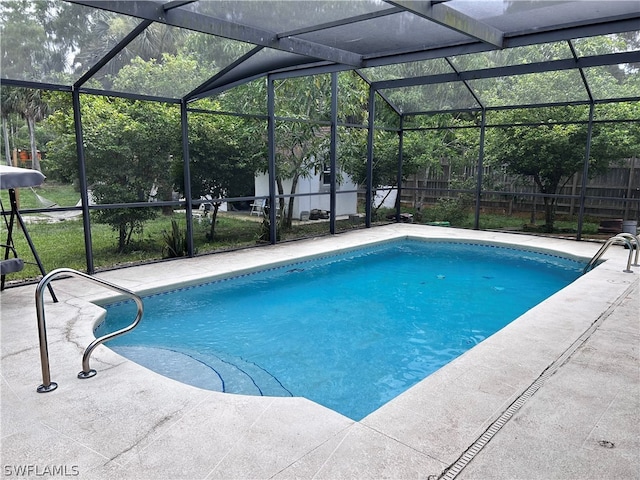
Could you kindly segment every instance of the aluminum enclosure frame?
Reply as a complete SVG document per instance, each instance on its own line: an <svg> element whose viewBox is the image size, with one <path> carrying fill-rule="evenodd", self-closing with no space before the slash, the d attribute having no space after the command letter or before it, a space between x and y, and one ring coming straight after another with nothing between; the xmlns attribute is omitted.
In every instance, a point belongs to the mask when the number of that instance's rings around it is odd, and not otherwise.
<svg viewBox="0 0 640 480"><path fill-rule="evenodd" d="M481 183L487 111L538 106L543 104L496 107L484 105L468 82L473 80L566 70L578 70L589 100L544 104L548 106L589 105L588 135L581 193L577 240L581 239L585 202L585 186L595 105L620 101L640 101L640 97L605 99L594 98L583 69L607 65L640 63L640 51L634 51L578 57L570 41L575 38L635 31L640 20L640 8L625 14L597 19L517 32L502 32L481 20L468 17L452 7L456 2L398 0L386 2L389 6L378 11L292 30L277 32L201 15L187 9L194 1L170 1L73 0L69 2L140 18L141 22L72 85L66 85L15 78L0 78L0 85L68 92L72 95L84 224L87 272L94 273L91 239L90 211L102 208L144 207L144 204L89 205L81 112L81 95L102 95L180 105L184 163L185 189L189 188L189 162L188 121L189 105L199 99L215 95L259 78L267 78L267 115L246 115L268 120L269 201L274 206L278 198L275 186L275 113L273 85L276 80L328 73L332 75L331 136L331 203L335 204L336 185L337 127L342 126L337 117L337 73L354 69L369 85L369 125L359 127L368 129L367 168L369 173L366 185L367 208L365 222L366 228L371 226L373 142L375 126L375 96L380 96L399 117L398 196L401 191L403 140L406 117L449 112L445 111L401 111L385 94L385 90L413 86L434 85L449 82L461 82L481 107L464 110L480 113L482 120L480 131L480 150L477 169L475 228L479 228L479 202L483 192ZM254 48L180 98L157 96L85 87L96 73L155 22L253 44ZM361 54L303 39L304 35L399 14L417 16L464 35L467 40L435 47ZM458 72L449 60L451 56L558 41L567 41L574 58ZM361 69L444 57L452 69L452 73L371 82ZM297 63L286 66L277 62L263 71L252 71L246 78L238 74L246 62L266 48L299 55ZM163 202L153 204L185 207L190 256L194 256L192 211L196 201L185 191L185 202ZM270 214L272 244L277 236L275 211L272 207ZM330 233L335 234L335 208L331 208Z"/></svg>

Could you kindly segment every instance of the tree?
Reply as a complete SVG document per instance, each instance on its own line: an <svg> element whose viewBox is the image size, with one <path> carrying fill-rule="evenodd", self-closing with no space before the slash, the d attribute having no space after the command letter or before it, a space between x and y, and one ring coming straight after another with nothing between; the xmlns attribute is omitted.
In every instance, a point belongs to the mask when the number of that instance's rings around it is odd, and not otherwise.
<svg viewBox="0 0 640 480"><path fill-rule="evenodd" d="M99 204L108 204L148 202L154 199L163 185L170 185L170 156L179 157L181 153L180 141L179 112L177 108L157 102L145 102L88 95L81 98L85 154L87 165L87 178L93 199ZM97 210L94 215L97 222L109 224L118 234L118 252L123 252L129 247L133 233L142 229L144 222L156 216L158 211L150 206L142 208L113 208ZM71 112L61 112L51 117L50 126L58 131L58 138L48 145L49 155L53 163L77 170L74 129Z"/></svg>
<svg viewBox="0 0 640 480"><path fill-rule="evenodd" d="M373 190L385 186L397 187L397 178L399 143L399 137L397 133L377 129L374 133L373 168L371 181ZM367 130L350 128L340 130L338 150L342 168L352 179L357 184L366 184L368 172L367 165L367 145L368 137ZM377 205L371 204L374 215L384 202L381 202Z"/></svg>
<svg viewBox="0 0 640 480"><path fill-rule="evenodd" d="M9 128L9 123L12 116L17 115L16 106L12 103L13 98L10 94L11 90L10 88L2 88L0 91L0 103L2 106L1 112L2 122L3 140L6 165L12 166L11 149L11 142Z"/></svg>
<svg viewBox="0 0 640 480"><path fill-rule="evenodd" d="M444 165L449 165L449 188L453 187L452 183L456 181L455 172L471 165L476 165L478 157L479 134L477 128L456 128L461 127L477 126L479 120L476 115L469 113L454 112L417 118L415 126L425 130L410 130L405 132L404 141L403 170L408 174L412 173L423 178L425 182L434 174L442 174ZM422 203L422 191L417 191L416 207L420 208Z"/></svg>
<svg viewBox="0 0 640 480"><path fill-rule="evenodd" d="M9 0L0 2L0 37L2 37L2 68L4 77L26 80L45 81L55 81L69 74L72 68L73 49L77 49L81 21L72 21L78 8L67 3L46 1ZM2 87L2 100L5 153L9 145L9 137L6 124L10 114L15 113L25 120L29 131L29 142L33 168L41 170L37 153L36 124L45 118L49 112L46 94L38 89L11 87Z"/></svg>
<svg viewBox="0 0 640 480"><path fill-rule="evenodd" d="M257 160L265 156L264 144L255 141L255 137L263 138L266 125L246 119L219 114L191 113L189 117L189 143L191 194L195 199L209 196L214 199L210 231L207 236L210 240L214 239L218 212L222 198L232 196L249 196L253 194L254 180ZM179 192L184 193L184 171L182 161L174 161L172 169L174 186ZM208 100L210 109L216 109L215 102ZM257 134L252 139L250 132ZM199 103L202 108L205 103Z"/></svg>
<svg viewBox="0 0 640 480"><path fill-rule="evenodd" d="M492 118L492 123L515 125L493 131L487 142L487 162L503 166L507 172L532 178L543 198L545 211L545 231L553 231L556 200L555 195L578 172L582 172L586 155L588 106L558 106L542 108L530 108L497 112ZM488 106L516 105L542 103L562 103L589 99L588 92L577 72L556 71L495 79L482 85L486 88L478 93ZM610 162L637 154L640 142L637 125L595 123L592 130L589 160L589 175L593 176L605 170ZM636 98L640 93L640 79L637 63L585 69L585 77L591 93L596 99L619 98ZM627 48L627 44L638 44L638 34L593 37L571 41L580 56L608 53ZM532 56L542 55L546 58L569 58L571 54L565 41L543 45L538 52L535 46L511 51L509 63L524 63ZM634 112L629 111L631 103L596 105L597 118L638 118L637 106ZM627 115L615 113L627 110Z"/></svg>
<svg viewBox="0 0 640 480"><path fill-rule="evenodd" d="M153 201L159 193L164 192L164 199L170 199L170 194L164 186L170 185L170 159L181 154L180 142L179 113L178 108L155 102L128 101L117 99L108 99L100 108L93 108L90 114L87 109L83 110L83 121L94 126L92 131L85 130L85 150L88 162L87 177L92 186L92 193L98 203L123 203ZM145 221L156 216L157 210L145 207L99 210L96 215L97 221L110 224L118 233L118 251L122 251L129 245L132 233L141 230Z"/></svg>
<svg viewBox="0 0 640 480"><path fill-rule="evenodd" d="M284 195L284 180L291 180L290 195L296 194L299 178L307 177L315 170L324 168L327 150L323 141L329 136L328 130L317 121L330 119L330 85L331 77L327 75L288 79L275 84L276 106L276 115L288 118L299 118L301 121L285 120L276 123L276 182L279 195ZM287 209L284 205L284 199L280 198L280 210L283 216L282 228L290 228L292 224L294 197L290 196Z"/></svg>
<svg viewBox="0 0 640 480"><path fill-rule="evenodd" d="M25 0L18 1L6 1L0 2L0 35L2 39L2 51L1 49L3 76L10 78L16 78L33 80L42 78L44 73L44 67L47 63L47 33L43 24L42 3L32 2Z"/></svg>
<svg viewBox="0 0 640 480"><path fill-rule="evenodd" d="M48 104L43 95L43 90L12 87L4 87L2 93L3 115L3 123L5 130L5 141L8 146L8 134L6 130L6 120L11 113L17 114L26 121L29 133L32 167L40 172L41 168L38 155L36 137L36 123L44 119L49 112Z"/></svg>
<svg viewBox="0 0 640 480"><path fill-rule="evenodd" d="M43 129L48 132L50 139L46 144L47 155L46 172L47 176L62 182L73 183L78 183L79 176L75 133L73 121L72 100L70 93L50 92L48 98L49 106L52 112L42 123Z"/></svg>
<svg viewBox="0 0 640 480"><path fill-rule="evenodd" d="M583 170L585 160L587 140L587 125L583 123L560 124L570 119L577 120L575 109L559 107L541 109L513 110L503 113L501 117L503 123L540 123L540 126L516 126L500 129L490 138L494 140L486 145L489 161L504 167L508 173L531 177L543 196L545 214L545 231L552 232L557 198L553 196L565 186L575 174ZM593 128L589 160L589 177L594 176L605 171L611 161L620 160L630 153L630 143L616 135L614 127L595 124ZM616 136L621 141L615 142Z"/></svg>

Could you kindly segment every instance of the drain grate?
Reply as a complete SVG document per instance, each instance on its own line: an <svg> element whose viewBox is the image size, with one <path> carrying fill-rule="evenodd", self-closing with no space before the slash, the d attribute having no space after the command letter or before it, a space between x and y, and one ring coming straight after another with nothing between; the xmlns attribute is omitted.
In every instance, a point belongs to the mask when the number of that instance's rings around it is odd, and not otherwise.
<svg viewBox="0 0 640 480"><path fill-rule="evenodd" d="M491 425L485 431L459 458L456 462L446 469L438 479L441 480L454 480L458 475L484 447L493 437L513 416L542 386L546 380L554 374L593 333L601 324L629 294L633 286L631 286L604 312L591 325L569 348L548 367L542 373Z"/></svg>
<svg viewBox="0 0 640 480"><path fill-rule="evenodd" d="M443 480L453 480L493 437L542 385L555 371L557 366L553 371L549 368L524 391L489 427L464 453L456 462L445 471L443 475L439 478Z"/></svg>

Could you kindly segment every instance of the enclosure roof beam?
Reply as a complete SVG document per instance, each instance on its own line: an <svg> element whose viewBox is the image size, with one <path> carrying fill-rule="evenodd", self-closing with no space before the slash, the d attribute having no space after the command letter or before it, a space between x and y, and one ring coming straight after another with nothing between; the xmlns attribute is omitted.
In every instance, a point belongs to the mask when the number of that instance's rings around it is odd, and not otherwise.
<svg viewBox="0 0 640 480"><path fill-rule="evenodd" d="M451 73L383 81L373 82L372 87L379 89L399 88L433 84L484 79L544 72L566 70L627 63L635 63L640 62L640 51L634 51L578 58L578 60L568 59L500 67L469 71L457 73Z"/></svg>
<svg viewBox="0 0 640 480"><path fill-rule="evenodd" d="M188 4L193 3L198 0L174 0L163 4L163 9L166 11L183 6Z"/></svg>
<svg viewBox="0 0 640 480"><path fill-rule="evenodd" d="M153 22L150 20L145 20L140 23L113 48L105 55L74 83L74 88L78 88L91 78L110 61L116 56Z"/></svg>
<svg viewBox="0 0 640 480"><path fill-rule="evenodd" d="M284 37L300 35L337 27L365 21L402 12L404 10L395 6L384 10L372 12L356 16L348 17L330 22L328 22L278 34L278 37Z"/></svg>
<svg viewBox="0 0 640 480"><path fill-rule="evenodd" d="M467 90L472 96L478 105L484 110L485 106L481 99L478 96L473 88L472 89L467 80L461 80ZM449 58L445 56L445 60L451 69L460 77L460 72Z"/></svg>
<svg viewBox="0 0 640 480"><path fill-rule="evenodd" d="M178 8L165 11L162 3L149 0L141 0L133 2L124 0L70 0L74 3L101 9L165 24L261 46L268 47L300 55L356 67L362 67L362 56L352 52L293 37L279 38L277 33L244 25Z"/></svg>
<svg viewBox="0 0 640 480"><path fill-rule="evenodd" d="M522 32L518 35L511 33L504 37L504 48L509 48L568 40L584 37L596 36L633 31L637 30L640 19L640 11L637 15L623 18L612 19L594 24L568 27L558 30L527 32ZM365 67L370 67L401 63L427 60L449 56L469 54L493 50L486 44L477 42L475 43L466 43L422 50L401 50L379 54L367 54L363 56Z"/></svg>
<svg viewBox="0 0 640 480"><path fill-rule="evenodd" d="M460 12L450 7L445 3L420 0L385 0L386 2L401 8L445 27L466 35L497 48L503 48L503 32L485 23L479 21Z"/></svg>
<svg viewBox="0 0 640 480"><path fill-rule="evenodd" d="M179 105L182 101L180 99L169 97L165 97L150 95L115 91L82 87L77 89L78 93L102 96L124 98L134 100L138 100L171 104L175 104Z"/></svg>
<svg viewBox="0 0 640 480"><path fill-rule="evenodd" d="M213 88L213 87L219 79L224 77L227 73L231 71L236 67L263 49L264 48L259 46L254 48L223 69L214 76L203 83L183 97L188 101L193 97L195 97Z"/></svg>
<svg viewBox="0 0 640 480"><path fill-rule="evenodd" d="M55 91L68 92L72 92L72 86L68 85L57 84L45 82L28 80L21 80L4 78L0 78L0 86L10 86L23 88L40 89Z"/></svg>
<svg viewBox="0 0 640 480"><path fill-rule="evenodd" d="M591 102L593 103L594 97L587 78L583 68L579 68L578 70L584 87ZM567 41L568 46L576 62L579 58L578 54L574 46L572 41Z"/></svg>
<svg viewBox="0 0 640 480"><path fill-rule="evenodd" d="M518 31L509 32L505 37L512 38L519 38L526 39L532 37L537 38L541 36L548 35L555 41L565 40L582 37L618 33L637 30L640 17L640 10L635 10L624 14L599 17L597 20L593 20L586 22L582 20L578 20L560 25L555 25L541 28L539 27L534 27ZM541 43L537 41L535 43Z"/></svg>

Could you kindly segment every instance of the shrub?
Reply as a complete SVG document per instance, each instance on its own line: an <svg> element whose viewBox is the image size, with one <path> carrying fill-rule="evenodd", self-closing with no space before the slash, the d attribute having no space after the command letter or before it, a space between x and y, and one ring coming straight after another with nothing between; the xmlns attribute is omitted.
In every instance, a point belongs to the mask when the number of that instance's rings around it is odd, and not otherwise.
<svg viewBox="0 0 640 480"><path fill-rule="evenodd" d="M434 206L423 211L423 220L427 222L448 222L453 225L462 223L467 217L467 208L466 203L462 197L456 198L440 198Z"/></svg>
<svg viewBox="0 0 640 480"><path fill-rule="evenodd" d="M188 244L186 234L179 226L177 220L171 219L171 232L164 230L161 232L165 242L165 246L163 248L163 258L173 258L187 256L188 254Z"/></svg>

